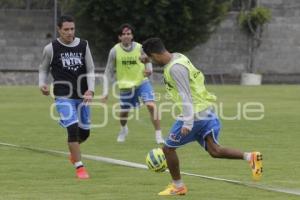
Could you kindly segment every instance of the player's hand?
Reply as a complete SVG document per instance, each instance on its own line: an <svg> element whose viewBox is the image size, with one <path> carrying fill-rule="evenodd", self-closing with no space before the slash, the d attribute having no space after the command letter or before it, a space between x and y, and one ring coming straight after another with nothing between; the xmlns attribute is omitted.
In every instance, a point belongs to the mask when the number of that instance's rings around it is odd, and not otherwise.
<svg viewBox="0 0 300 200"><path fill-rule="evenodd" d="M87 104L93 101L92 100L92 99L94 95L94 92L89 90L87 90L84 94L83 98L84 96L83 102Z"/></svg>
<svg viewBox="0 0 300 200"><path fill-rule="evenodd" d="M40 87L40 91L41 91L43 95L48 96L50 93L49 89L47 85L42 85L44 86Z"/></svg>
<svg viewBox="0 0 300 200"><path fill-rule="evenodd" d="M145 64L150 62L150 61L149 57L145 54L142 54L139 58L141 62Z"/></svg>
<svg viewBox="0 0 300 200"><path fill-rule="evenodd" d="M187 135L191 130L190 129L186 127L182 127L181 130L181 134L183 135Z"/></svg>
<svg viewBox="0 0 300 200"><path fill-rule="evenodd" d="M106 103L108 99L108 95L107 95L102 98L100 98L100 102L102 103Z"/></svg>
<svg viewBox="0 0 300 200"><path fill-rule="evenodd" d="M145 69L144 71L144 75L145 77L149 77L152 73L152 70L149 70Z"/></svg>

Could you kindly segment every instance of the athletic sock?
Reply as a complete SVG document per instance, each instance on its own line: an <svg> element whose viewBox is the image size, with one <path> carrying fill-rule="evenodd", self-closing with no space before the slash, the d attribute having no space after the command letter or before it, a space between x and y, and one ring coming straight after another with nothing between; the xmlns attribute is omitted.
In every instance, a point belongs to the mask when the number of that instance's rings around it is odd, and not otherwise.
<svg viewBox="0 0 300 200"><path fill-rule="evenodd" d="M76 169L80 168L84 166L82 162L80 161L76 162L75 161L74 165Z"/></svg>
<svg viewBox="0 0 300 200"><path fill-rule="evenodd" d="M180 179L178 180L173 180L173 183L176 187L177 188L183 187L184 185L183 181Z"/></svg>
<svg viewBox="0 0 300 200"><path fill-rule="evenodd" d="M121 131L123 132L127 132L128 130L128 128L126 124L125 126L121 126Z"/></svg>
<svg viewBox="0 0 300 200"><path fill-rule="evenodd" d="M155 132L156 138L161 137L162 137L162 131L160 130L156 130Z"/></svg>
<svg viewBox="0 0 300 200"><path fill-rule="evenodd" d="M243 159L247 161L251 161L251 153L247 152L245 152L243 156Z"/></svg>

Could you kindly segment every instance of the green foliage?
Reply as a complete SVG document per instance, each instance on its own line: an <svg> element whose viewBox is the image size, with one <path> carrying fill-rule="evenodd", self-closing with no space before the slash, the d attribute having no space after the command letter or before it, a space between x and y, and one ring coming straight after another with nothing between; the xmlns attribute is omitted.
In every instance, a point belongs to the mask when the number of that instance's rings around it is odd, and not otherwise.
<svg viewBox="0 0 300 200"><path fill-rule="evenodd" d="M93 42L92 46L96 47L106 56L108 51L117 40L117 35L116 31L122 23L129 23L136 27L135 40L141 42L149 37L161 37L170 51L183 51L188 50L200 42L206 41L211 33L227 12L232 0L188 0L184 1L180 0L91 0L82 1L78 0L74 0L71 12L75 14L79 29L78 30L81 36Z"/></svg>
<svg viewBox="0 0 300 200"><path fill-rule="evenodd" d="M249 62L247 67L247 71L251 73L255 72L256 67L254 64L254 62L256 51L260 46L262 42L262 35L264 28L264 24L268 23L271 19L272 15L270 9L263 7L255 7L248 11L241 11L238 17L238 21L240 26L242 30L246 32L250 38L249 49Z"/></svg>
<svg viewBox="0 0 300 200"><path fill-rule="evenodd" d="M265 24L271 20L272 15L270 9L263 7L257 7L248 12L241 12L239 16L238 15L238 20L239 24L246 32L250 34L254 34L253 31L256 32L258 28L263 26Z"/></svg>

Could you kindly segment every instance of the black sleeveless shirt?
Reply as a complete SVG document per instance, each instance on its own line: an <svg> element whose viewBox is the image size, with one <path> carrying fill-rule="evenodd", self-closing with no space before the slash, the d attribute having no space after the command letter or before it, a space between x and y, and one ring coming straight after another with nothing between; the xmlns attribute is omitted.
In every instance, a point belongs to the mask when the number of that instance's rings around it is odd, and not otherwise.
<svg viewBox="0 0 300 200"><path fill-rule="evenodd" d="M72 47L68 47L63 45L57 40L52 41L53 51L53 56L52 61L50 65L50 71L54 80L54 93L55 97L65 97L73 99L81 99L84 93L88 88L87 84L87 80L85 76L86 72L85 54L86 54L87 41L80 39L79 45Z"/></svg>

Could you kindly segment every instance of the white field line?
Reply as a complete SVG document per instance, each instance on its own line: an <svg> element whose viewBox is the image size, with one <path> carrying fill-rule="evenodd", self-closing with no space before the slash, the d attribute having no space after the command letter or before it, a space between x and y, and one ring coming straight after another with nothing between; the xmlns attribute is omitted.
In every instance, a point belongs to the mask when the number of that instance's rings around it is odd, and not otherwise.
<svg viewBox="0 0 300 200"><path fill-rule="evenodd" d="M234 180L208 176L197 174L185 172L181 172L181 174L189 176L198 177L206 179L225 182L234 184L241 185L253 188L261 189L263 190L276 192L289 194L296 195L300 196L300 190L296 190L271 186L268 186L256 183L237 181L239 180ZM127 161L110 158L104 157L85 154L82 154L82 157L86 159L103 162L112 164L117 165L136 168L144 169L148 169L146 165ZM29 150L37 152L55 154L68 156L70 154L67 152L59 151L46 149L36 148L23 146L12 144L4 143L0 142L0 145L9 147L20 148Z"/></svg>

